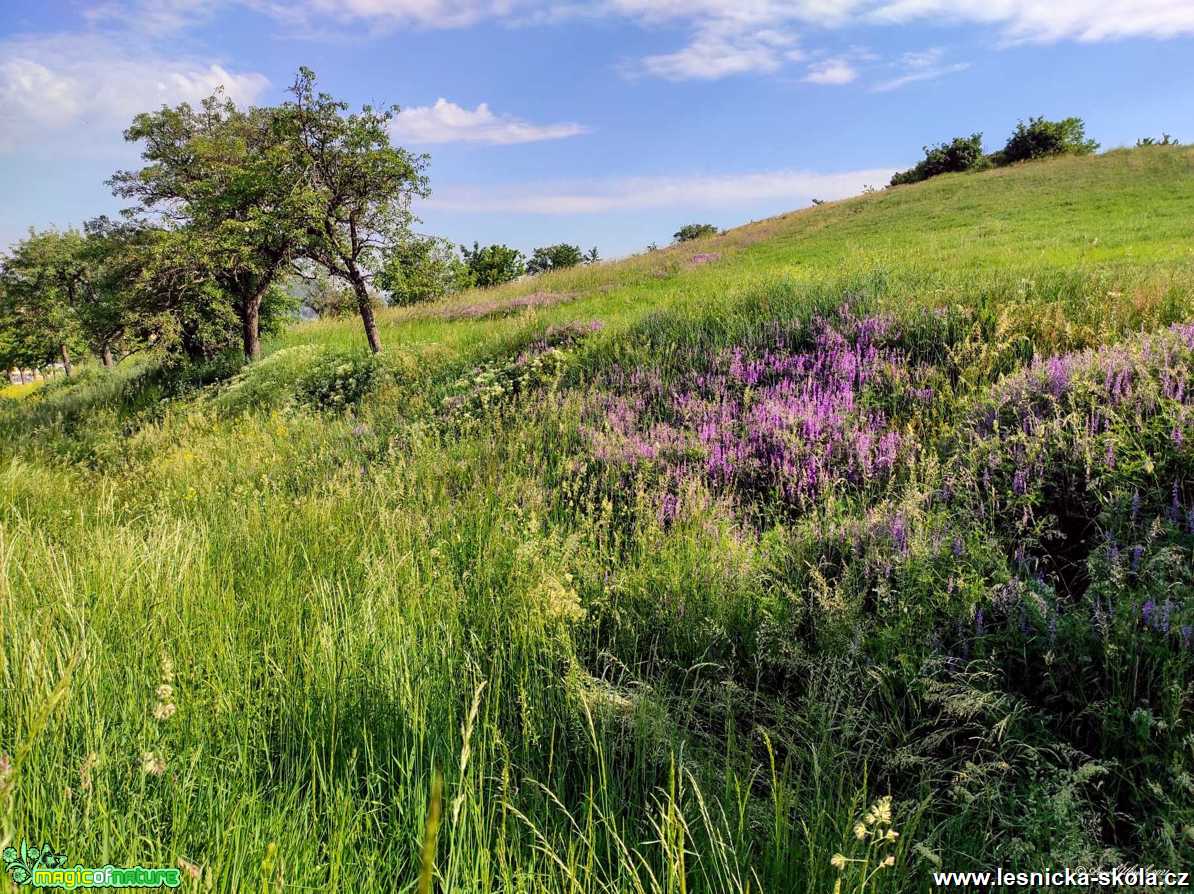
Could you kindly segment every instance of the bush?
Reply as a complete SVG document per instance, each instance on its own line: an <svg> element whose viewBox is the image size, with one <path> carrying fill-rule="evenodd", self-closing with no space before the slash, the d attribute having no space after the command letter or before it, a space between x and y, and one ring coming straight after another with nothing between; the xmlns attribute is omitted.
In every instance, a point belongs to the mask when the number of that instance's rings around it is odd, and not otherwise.
<svg viewBox="0 0 1194 894"><path fill-rule="evenodd" d="M461 250L473 284L483 288L498 285L518 278L526 272L525 261L522 253L503 244L494 244L482 248L475 241L472 250L462 245Z"/></svg>
<svg viewBox="0 0 1194 894"><path fill-rule="evenodd" d="M317 345L300 345L280 350L245 368L215 399L216 405L226 412L236 413L262 409L287 409L303 405L322 410L339 410L358 402L381 383L381 366L374 357L331 351Z"/></svg>
<svg viewBox="0 0 1194 894"><path fill-rule="evenodd" d="M526 268L527 272L533 275L553 270L565 269L585 263L595 263L598 259L598 253L595 247L588 253L583 253L578 246L569 244L559 244L550 246L536 248Z"/></svg>
<svg viewBox="0 0 1194 894"><path fill-rule="evenodd" d="M1136 148L1140 148L1150 146L1179 146L1180 142L1167 133L1163 133L1161 139L1157 139L1153 137L1145 137L1137 140L1136 144Z"/></svg>
<svg viewBox="0 0 1194 894"><path fill-rule="evenodd" d="M1052 122L1042 117L1030 118L1028 123L1020 122L1003 150L994 157L996 163L1002 165L1060 155L1090 155L1100 147L1097 141L1086 139L1084 123L1081 118L1072 117Z"/></svg>
<svg viewBox="0 0 1194 894"><path fill-rule="evenodd" d="M389 294L391 305L404 306L432 300L472 286L473 280L469 268L450 243L435 237L411 236L393 248L388 256L378 277L378 285Z"/></svg>
<svg viewBox="0 0 1194 894"><path fill-rule="evenodd" d="M897 173L891 180L891 186L920 182L940 174L980 170L990 166L990 161L982 149L982 133L975 133L967 137L955 137L952 141L932 147L924 147L925 157L914 168Z"/></svg>
<svg viewBox="0 0 1194 894"><path fill-rule="evenodd" d="M681 227L674 235L674 242L681 243L720 234L718 228L710 224L691 224Z"/></svg>

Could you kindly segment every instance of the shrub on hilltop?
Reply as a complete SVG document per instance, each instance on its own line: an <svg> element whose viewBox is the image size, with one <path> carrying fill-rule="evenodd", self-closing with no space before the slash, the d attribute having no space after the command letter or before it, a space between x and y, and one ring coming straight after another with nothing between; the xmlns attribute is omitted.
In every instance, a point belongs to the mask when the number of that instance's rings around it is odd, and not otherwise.
<svg viewBox="0 0 1194 894"><path fill-rule="evenodd" d="M966 137L956 137L950 142L944 142L936 146L924 147L925 157L914 168L894 174L891 181L892 186L919 182L941 174L980 170L990 167L990 159L984 154L982 146L982 133L978 132Z"/></svg>
<svg viewBox="0 0 1194 894"><path fill-rule="evenodd" d="M1055 121L1050 121L1042 117L1029 118L1028 123L1021 121L1003 149L992 158L995 163L1001 165L1062 155L1090 155L1099 148L1099 143L1086 137L1084 121L1079 117L1071 117Z"/></svg>
<svg viewBox="0 0 1194 894"><path fill-rule="evenodd" d="M719 231L718 228L710 224L689 224L682 227L675 233L673 238L676 243L681 243L711 236L718 235Z"/></svg>

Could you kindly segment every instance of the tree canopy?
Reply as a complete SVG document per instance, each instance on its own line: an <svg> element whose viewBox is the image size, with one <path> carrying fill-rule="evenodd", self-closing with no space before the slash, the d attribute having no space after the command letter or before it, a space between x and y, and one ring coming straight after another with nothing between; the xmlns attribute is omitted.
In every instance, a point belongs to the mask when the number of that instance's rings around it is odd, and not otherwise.
<svg viewBox="0 0 1194 894"><path fill-rule="evenodd" d="M306 173L275 108L238 109L219 89L196 108L186 104L138 115L125 133L126 140L143 143L142 159L147 163L138 171L120 171L109 181L115 193L136 203L128 215L170 230L188 229L185 246L220 288L207 291L210 300L226 300L239 322L244 357L251 360L260 355L261 305L268 291L296 258L305 237L304 192Z"/></svg>
<svg viewBox="0 0 1194 894"><path fill-rule="evenodd" d="M525 259L521 252L502 244L494 244L482 247L475 241L472 249L462 245L461 250L473 284L479 287L489 287L516 279L526 272Z"/></svg>
<svg viewBox="0 0 1194 894"><path fill-rule="evenodd" d="M390 252L407 237L415 218L411 210L412 199L429 195L426 155L415 155L391 144L389 128L398 106L378 111L367 105L351 113L348 104L316 90L315 74L303 67L291 89L292 98L278 109L278 119L295 166L304 172L296 202L302 255L352 287L371 351L382 350L369 285Z"/></svg>

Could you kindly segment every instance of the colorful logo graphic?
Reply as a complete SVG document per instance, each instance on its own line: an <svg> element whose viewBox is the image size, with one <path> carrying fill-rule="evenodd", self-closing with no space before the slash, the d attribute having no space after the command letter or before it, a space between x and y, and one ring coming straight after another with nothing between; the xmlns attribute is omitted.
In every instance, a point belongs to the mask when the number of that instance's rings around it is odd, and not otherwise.
<svg viewBox="0 0 1194 894"><path fill-rule="evenodd" d="M19 849L12 847L6 847L0 855L5 865L5 870L16 885L71 890L78 888L177 888L181 881L180 869L159 867L117 867L110 864L102 867L67 866L66 852L57 851L48 844L30 847L27 841L23 840Z"/></svg>

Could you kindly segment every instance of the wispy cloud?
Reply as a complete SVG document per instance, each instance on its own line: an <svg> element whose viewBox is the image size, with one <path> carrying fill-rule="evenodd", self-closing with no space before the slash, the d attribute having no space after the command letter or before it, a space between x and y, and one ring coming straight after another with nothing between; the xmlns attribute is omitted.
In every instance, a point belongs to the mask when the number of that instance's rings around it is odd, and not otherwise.
<svg viewBox="0 0 1194 894"><path fill-rule="evenodd" d="M439 192L427 204L428 208L473 213L515 213L549 215L591 214L661 208L730 209L761 201L806 202L812 198L837 199L860 193L866 185L886 183L895 170L884 168L834 173L782 170L735 174L678 177L644 177L578 182L528 183L493 189L455 187Z"/></svg>
<svg viewBox="0 0 1194 894"><path fill-rule="evenodd" d="M588 128L576 123L534 124L509 115L498 115L492 112L487 103L482 103L472 110L440 98L432 106L419 106L402 109L391 129L397 138L414 143L428 144L456 142L472 142L508 145L566 138L586 133Z"/></svg>
<svg viewBox="0 0 1194 894"><path fill-rule="evenodd" d="M628 73L676 80L713 79L749 73L775 73L804 55L792 47L810 39L810 29L823 31L846 27L896 25L916 21L947 21L991 27L1006 42L1098 41L1127 37L1165 38L1194 34L1194 4L1185 0L968 0L579 0L564 4L539 0L238 0L286 18L326 19L341 22L364 22L381 27L407 25L431 28L463 27L487 21L544 23L586 17L618 17L649 27L660 25L688 27L691 37L680 49L646 55L623 68ZM925 69L885 81L885 90L937 76ZM222 0L141 0L144 5L188 8ZM831 80L807 79L814 83L843 83Z"/></svg>
<svg viewBox="0 0 1194 894"><path fill-rule="evenodd" d="M900 23L925 19L941 19L998 26L1003 29L1003 37L1018 40L1049 43L1068 39L1088 42L1129 37L1167 38L1194 33L1194 4L1185 0L1035 0L882 0L865 11L864 18L881 23Z"/></svg>
<svg viewBox="0 0 1194 894"><path fill-rule="evenodd" d="M964 71L971 67L969 63L955 63L947 64L943 62L944 52L939 48L904 54L899 63L902 73L871 86L872 92L890 92L916 82L936 79Z"/></svg>
<svg viewBox="0 0 1194 894"><path fill-rule="evenodd" d="M699 28L691 43L679 51L648 56L629 69L631 73L640 73L676 81L697 79L711 80L733 75L754 72L770 73L778 70L785 62L801 55L794 47L796 38L781 31L768 28L758 29L744 28L735 22L713 21Z"/></svg>
<svg viewBox="0 0 1194 894"><path fill-rule="evenodd" d="M808 72L803 79L805 82L822 85L842 85L850 83L858 78L858 71L845 59L835 58L814 63L809 66Z"/></svg>

